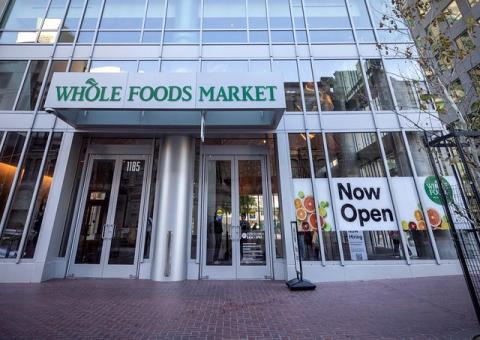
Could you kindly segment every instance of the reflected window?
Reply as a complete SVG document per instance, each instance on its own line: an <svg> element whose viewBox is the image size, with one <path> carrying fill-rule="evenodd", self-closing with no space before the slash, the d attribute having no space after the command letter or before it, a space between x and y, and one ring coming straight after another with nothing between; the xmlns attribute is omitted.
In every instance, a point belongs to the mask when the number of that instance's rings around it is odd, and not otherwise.
<svg viewBox="0 0 480 340"><path fill-rule="evenodd" d="M309 136L312 154L314 169L315 174L315 178L327 178L327 168L325 155L323 142L323 138L322 134L318 133L317 134L311 133Z"/></svg>
<svg viewBox="0 0 480 340"><path fill-rule="evenodd" d="M100 29L141 29L145 10L146 0L105 0L105 4L100 25Z"/></svg>
<svg viewBox="0 0 480 340"><path fill-rule="evenodd" d="M301 0L291 0L291 4L293 20L294 20L294 25L296 29L304 29L306 28L305 21L302 4Z"/></svg>
<svg viewBox="0 0 480 340"><path fill-rule="evenodd" d="M32 111L35 109L38 97L39 97L41 88L47 69L48 61L44 60L34 60L36 61L31 61L30 66L27 72L26 76L20 96L17 104L16 111Z"/></svg>
<svg viewBox="0 0 480 340"><path fill-rule="evenodd" d="M81 27L82 30L89 29L95 29L97 24L98 18L100 14L101 4L102 6L102 1L100 0L88 0L87 6L86 8Z"/></svg>
<svg viewBox="0 0 480 340"><path fill-rule="evenodd" d="M424 80L422 72L419 65L415 61L403 59L387 59L385 62L385 67L392 86L399 110L404 110L423 109L432 108L431 104L429 103L422 102L420 96L428 93L426 84Z"/></svg>
<svg viewBox="0 0 480 340"><path fill-rule="evenodd" d="M397 17L396 13L394 10L394 4L389 0L368 0L370 4L370 9L372 16L372 20L376 28L390 28L394 29L403 28L407 28L402 19Z"/></svg>
<svg viewBox="0 0 480 340"><path fill-rule="evenodd" d="M2 216L5 209L6 205L18 164L24 145L26 138L26 133L8 132L2 149L0 155L0 216ZM6 257L5 253L2 257Z"/></svg>
<svg viewBox="0 0 480 340"><path fill-rule="evenodd" d="M335 31L331 30L329 31L310 31L310 38L312 43L353 43L354 39L353 34L351 30L339 30Z"/></svg>
<svg viewBox="0 0 480 340"><path fill-rule="evenodd" d="M148 0L148 6L144 25L145 29L163 29L163 20L165 13L165 6L166 0Z"/></svg>
<svg viewBox="0 0 480 340"><path fill-rule="evenodd" d="M198 44L200 41L200 33L195 31L167 31L164 35L164 44Z"/></svg>
<svg viewBox="0 0 480 340"><path fill-rule="evenodd" d="M87 68L87 60L72 60L69 72L86 72Z"/></svg>
<svg viewBox="0 0 480 340"><path fill-rule="evenodd" d="M246 0L232 0L228 1L220 0L204 0L203 24L203 28L210 29L208 28L223 29L227 28L230 29L239 29L246 28Z"/></svg>
<svg viewBox="0 0 480 340"><path fill-rule="evenodd" d="M19 90L24 73L27 65L27 61L0 61L0 110L12 110L17 94Z"/></svg>
<svg viewBox="0 0 480 340"><path fill-rule="evenodd" d="M167 4L167 10L166 29L183 29L187 30L192 29L200 29L200 1L182 0L169 0Z"/></svg>
<svg viewBox="0 0 480 340"><path fill-rule="evenodd" d="M267 18L266 5L265 0L247 0L248 6L248 23L250 29L267 29Z"/></svg>
<svg viewBox="0 0 480 340"><path fill-rule="evenodd" d="M365 71L366 72L369 86L372 97L372 100L376 110L393 110L393 103L389 89L387 79L384 68L380 59L368 59L364 61Z"/></svg>
<svg viewBox="0 0 480 340"><path fill-rule="evenodd" d="M1 29L14 30L33 30L40 29L40 24L45 16L46 9L49 1L47 0L11 0L1 22L0 27Z"/></svg>
<svg viewBox="0 0 480 340"><path fill-rule="evenodd" d="M202 61L202 72L248 72L248 60L222 60L208 61Z"/></svg>
<svg viewBox="0 0 480 340"><path fill-rule="evenodd" d="M268 5L270 20L270 26L272 29L281 28L292 28L292 24L290 12L289 1L287 0L268 0Z"/></svg>
<svg viewBox="0 0 480 340"><path fill-rule="evenodd" d="M305 134L289 134L290 156L291 168L292 174L292 178L310 178L310 165L309 161L308 148Z"/></svg>
<svg viewBox="0 0 480 340"><path fill-rule="evenodd" d="M122 43L127 44L125 43L132 44L139 43L140 39L141 31L99 31L96 42L100 44L104 43L105 44L113 44Z"/></svg>
<svg viewBox="0 0 480 340"><path fill-rule="evenodd" d="M133 73L137 71L137 61L114 61L92 60L90 67L90 72L95 73L111 73L128 72Z"/></svg>
<svg viewBox="0 0 480 340"><path fill-rule="evenodd" d="M46 81L46 84L44 89L43 96L41 102L40 109L43 109L45 104L46 99L51 82L53 75L54 72L65 72L67 71L67 67L68 61L64 60L56 60L52 62Z"/></svg>
<svg viewBox="0 0 480 340"><path fill-rule="evenodd" d="M346 7L345 2L337 0L304 0L305 12L308 24L310 28L349 28L350 24Z"/></svg>
<svg viewBox="0 0 480 340"><path fill-rule="evenodd" d="M353 21L355 28L370 28L372 27L369 16L367 8L364 0L349 0L349 11Z"/></svg>
<svg viewBox="0 0 480 340"><path fill-rule="evenodd" d="M71 0L68 8L66 16L63 23L62 30L76 30L78 27L79 23L85 4L88 0Z"/></svg>
<svg viewBox="0 0 480 340"><path fill-rule="evenodd" d="M318 109L315 87L313 80L313 76L311 62L308 60L300 60L298 64L299 65L300 79L302 80L302 84L305 103L305 111L317 111Z"/></svg>
<svg viewBox="0 0 480 340"><path fill-rule="evenodd" d="M314 73L318 88L322 111L363 111L369 109L367 93L359 60L316 60L314 63Z"/></svg>
<svg viewBox="0 0 480 340"><path fill-rule="evenodd" d="M220 44L218 43L224 44L247 43L247 31L203 31L203 37L202 42L205 44Z"/></svg>
<svg viewBox="0 0 480 340"><path fill-rule="evenodd" d="M276 60L273 64L273 70L276 72L282 73L284 80L284 86L286 101L286 111L295 112L299 112L303 111L303 107L300 89L301 85L299 81L299 76L297 68L297 62L294 60Z"/></svg>

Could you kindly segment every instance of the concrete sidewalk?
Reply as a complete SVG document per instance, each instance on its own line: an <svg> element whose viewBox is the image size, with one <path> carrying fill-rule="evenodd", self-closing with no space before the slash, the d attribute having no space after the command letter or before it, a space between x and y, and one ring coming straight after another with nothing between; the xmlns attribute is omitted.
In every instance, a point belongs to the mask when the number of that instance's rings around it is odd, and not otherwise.
<svg viewBox="0 0 480 340"><path fill-rule="evenodd" d="M445 277L318 284L316 292L289 292L283 282L261 281L192 281L177 283L159 283L142 280L78 279L52 281L40 284L0 284L0 339L27 338L43 339L62 338L113 338L118 339L141 338L211 339L216 338L289 339L470 339L480 332L463 278L456 276Z"/></svg>

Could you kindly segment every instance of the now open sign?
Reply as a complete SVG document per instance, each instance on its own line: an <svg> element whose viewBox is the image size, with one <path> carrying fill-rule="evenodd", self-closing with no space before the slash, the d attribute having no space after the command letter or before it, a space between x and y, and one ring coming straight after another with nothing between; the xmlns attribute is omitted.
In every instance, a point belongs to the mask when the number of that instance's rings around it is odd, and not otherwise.
<svg viewBox="0 0 480 340"><path fill-rule="evenodd" d="M395 220L394 210L391 199L386 178L338 178L332 180L333 184L334 200L336 207L337 216L339 229L347 231L360 230L398 230Z"/></svg>

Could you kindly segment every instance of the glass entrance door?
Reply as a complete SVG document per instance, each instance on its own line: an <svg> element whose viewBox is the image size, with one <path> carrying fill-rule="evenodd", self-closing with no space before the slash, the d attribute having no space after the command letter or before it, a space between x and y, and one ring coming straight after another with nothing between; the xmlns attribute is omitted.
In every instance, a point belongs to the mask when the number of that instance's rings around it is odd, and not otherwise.
<svg viewBox="0 0 480 340"><path fill-rule="evenodd" d="M89 160L85 180L85 186L80 208L82 213L79 219L75 240L74 259L69 272L75 276L98 277L135 277L137 273L137 263L140 234L143 218L145 195L146 169L148 165L148 157L142 155L122 156L112 155L92 155Z"/></svg>
<svg viewBox="0 0 480 340"><path fill-rule="evenodd" d="M204 209L204 226L202 270L202 276L214 279L263 279L269 277L271 272L269 258L270 249L268 241L269 235L269 224L267 204L266 158L262 156L223 156L205 155Z"/></svg>

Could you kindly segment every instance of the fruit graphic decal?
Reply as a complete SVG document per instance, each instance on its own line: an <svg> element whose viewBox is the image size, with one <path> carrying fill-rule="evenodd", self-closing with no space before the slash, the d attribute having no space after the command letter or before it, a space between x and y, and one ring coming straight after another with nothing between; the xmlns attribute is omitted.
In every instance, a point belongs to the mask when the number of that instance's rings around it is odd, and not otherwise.
<svg viewBox="0 0 480 340"><path fill-rule="evenodd" d="M410 221L402 220L401 224L404 231L426 230L427 226L426 221L422 212L420 204L418 203L418 209L414 211L413 217L414 215L415 220ZM448 229L448 224L446 216L441 217L440 213L434 208L428 208L427 211L427 215L428 221L432 227L433 230L444 229Z"/></svg>
<svg viewBox="0 0 480 340"><path fill-rule="evenodd" d="M331 231L332 229L331 225L327 221L327 209L329 206L329 202L325 201L321 201L318 206L319 217L315 211L315 201L313 196L309 195L306 196L303 191L299 191L296 196L294 200L295 212L296 218L298 223L299 231L318 231L319 224L323 231Z"/></svg>

